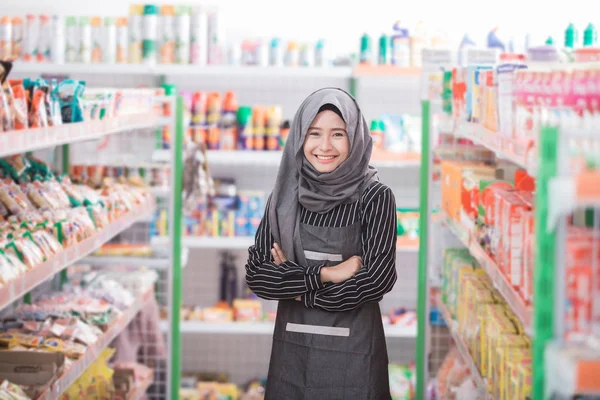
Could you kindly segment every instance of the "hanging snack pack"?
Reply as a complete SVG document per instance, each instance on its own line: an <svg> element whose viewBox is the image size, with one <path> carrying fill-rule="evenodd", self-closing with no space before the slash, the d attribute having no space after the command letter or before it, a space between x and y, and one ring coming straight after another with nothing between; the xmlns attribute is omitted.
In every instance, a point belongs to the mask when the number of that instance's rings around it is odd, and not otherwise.
<svg viewBox="0 0 600 400"><path fill-rule="evenodd" d="M65 80L60 83L57 87L57 91L61 112L62 120L64 123L83 122L83 115L82 98L85 88L85 81Z"/></svg>
<svg viewBox="0 0 600 400"><path fill-rule="evenodd" d="M13 130L12 115L11 109L7 100L4 90L0 90L0 132ZM10 71L12 67L12 64L8 62L0 61L0 88L2 88Z"/></svg>

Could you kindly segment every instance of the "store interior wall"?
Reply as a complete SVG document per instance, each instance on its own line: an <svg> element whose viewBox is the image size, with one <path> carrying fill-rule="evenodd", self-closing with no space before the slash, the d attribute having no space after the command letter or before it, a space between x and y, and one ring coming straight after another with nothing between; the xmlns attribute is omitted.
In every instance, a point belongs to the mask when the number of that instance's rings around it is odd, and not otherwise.
<svg viewBox="0 0 600 400"><path fill-rule="evenodd" d="M487 33L495 26L499 26L499 33L508 40L512 36L518 49L524 45L524 37L529 32L533 44L541 44L550 34L558 44L563 40L564 30L569 22L576 23L581 32L589 21L590 2L582 0L572 0L567 5L554 5L542 0L492 2L488 3L475 0L425 0L411 3L385 0L373 0L353 6L346 0L305 0L296 2L275 0L224 0L218 1L178 0L164 1L152 1L152 3L185 4L205 4L218 5L224 35L231 40L279 36L283 39L294 39L304 41L315 41L320 38L326 38L329 48L341 52L357 52L360 34L367 32L374 38L385 32L389 33L394 22L398 20L410 27L420 20L425 21L428 33L440 35L448 40L451 48L456 48L464 33L469 33L478 43L484 43ZM130 2L119 0L105 0L101 2L89 0L2 0L1 9L3 14L24 14L32 12L80 16L84 15L117 16L127 15ZM468 26L468 32L462 30Z"/></svg>

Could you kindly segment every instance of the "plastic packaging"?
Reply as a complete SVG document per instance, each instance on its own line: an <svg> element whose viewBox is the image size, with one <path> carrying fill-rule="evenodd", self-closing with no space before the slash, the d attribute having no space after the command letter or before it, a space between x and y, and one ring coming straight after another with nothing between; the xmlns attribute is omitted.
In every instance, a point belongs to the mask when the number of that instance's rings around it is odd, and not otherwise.
<svg viewBox="0 0 600 400"><path fill-rule="evenodd" d="M191 122L193 131L192 138L193 142L199 144L207 144L207 103L208 101L207 92L195 92L192 98L192 120Z"/></svg>
<svg viewBox="0 0 600 400"><path fill-rule="evenodd" d="M193 12L191 30L191 64L202 66L207 64L208 50L208 21L206 11L202 8L196 7Z"/></svg>
<svg viewBox="0 0 600 400"><path fill-rule="evenodd" d="M179 6L177 9L175 36L175 45L176 51L175 62L179 64L190 64L190 53L191 21L191 6Z"/></svg>
<svg viewBox="0 0 600 400"><path fill-rule="evenodd" d="M11 82L13 96L13 125L16 130L28 128L28 112L27 97L22 82L18 81L13 83Z"/></svg>
<svg viewBox="0 0 600 400"><path fill-rule="evenodd" d="M131 4L130 9L129 24L128 28L129 34L129 48L128 55L129 63L138 64L142 62L143 32L144 10L144 6L139 4Z"/></svg>
<svg viewBox="0 0 600 400"><path fill-rule="evenodd" d="M85 89L85 85L83 82L71 80L64 80L57 87L58 100L60 102L62 121L66 123L77 122L83 121L83 110L81 98Z"/></svg>

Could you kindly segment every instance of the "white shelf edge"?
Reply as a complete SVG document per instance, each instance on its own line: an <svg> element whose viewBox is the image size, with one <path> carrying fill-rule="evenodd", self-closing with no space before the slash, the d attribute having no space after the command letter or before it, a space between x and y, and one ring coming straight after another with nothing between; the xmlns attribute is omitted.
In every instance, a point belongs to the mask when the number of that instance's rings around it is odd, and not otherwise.
<svg viewBox="0 0 600 400"><path fill-rule="evenodd" d="M251 165L269 167L277 167L280 165L282 153L279 151L255 151L239 150L235 151L217 150L211 150L207 152L207 158L209 165L213 166L218 165L242 165L246 166ZM379 168L416 168L420 167L420 160L388 161L378 160L374 159L371 163L372 166ZM171 150L155 150L152 157L152 161L157 163L170 161Z"/></svg>
<svg viewBox="0 0 600 400"><path fill-rule="evenodd" d="M94 74L104 74L108 75L121 74L158 76L162 75L173 76L207 77L220 76L245 76L274 78L289 77L313 77L350 79L353 74L351 67L271 67L249 66L211 66L164 64L153 65L135 64L99 64L68 63L64 64L16 62L13 67L13 74L57 74L64 75L79 74L83 75Z"/></svg>
<svg viewBox="0 0 600 400"><path fill-rule="evenodd" d="M43 282L49 279L59 272L95 251L115 236L131 226L146 214L150 214L154 209L154 201L149 201L148 203L135 210L128 213L112 223L106 228L100 231L93 236L65 249L54 257L43 263L34 267L28 271L0 288L0 310L4 308L20 298Z"/></svg>
<svg viewBox="0 0 600 400"><path fill-rule="evenodd" d="M272 335L274 328L274 323L264 322L229 322L223 323L196 321L181 321L180 328L181 333L216 334L263 334ZM389 325L384 325L385 335L390 338L416 338L417 333L417 329L416 325L410 327ZM163 332L168 332L169 328L169 322L164 320L160 322L160 327Z"/></svg>
<svg viewBox="0 0 600 400"><path fill-rule="evenodd" d="M150 128L156 125L155 114L150 112L127 115L100 120L63 124L51 127L8 131L0 135L0 157L33 151L65 144L98 139L110 135L133 130Z"/></svg>
<svg viewBox="0 0 600 400"><path fill-rule="evenodd" d="M159 257L153 256L149 257L137 256L121 256L99 255L91 255L82 259L79 263L88 264L95 266L141 266L154 269L169 269L171 264L169 257ZM182 268L185 268L189 255L189 249L183 248L181 258Z"/></svg>
<svg viewBox="0 0 600 400"><path fill-rule="evenodd" d="M111 343L128 325L136 316L153 294L155 292L150 288L137 298L135 301L109 329L106 333L99 338L97 342L88 347L82 358L73 362L72 366L59 378L54 382L40 398L44 400L58 400L61 396L90 366L97 358L104 349L108 347Z"/></svg>

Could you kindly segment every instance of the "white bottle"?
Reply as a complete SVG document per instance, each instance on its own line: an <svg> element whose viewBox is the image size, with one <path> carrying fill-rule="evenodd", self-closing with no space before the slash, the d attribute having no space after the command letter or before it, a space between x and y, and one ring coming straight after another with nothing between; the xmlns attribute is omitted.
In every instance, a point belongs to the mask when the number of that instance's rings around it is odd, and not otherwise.
<svg viewBox="0 0 600 400"><path fill-rule="evenodd" d="M178 9L176 19L176 64L190 64L190 59L191 17L191 7L187 6L180 6Z"/></svg>
<svg viewBox="0 0 600 400"><path fill-rule="evenodd" d="M64 64L65 60L65 22L63 18L57 15L54 15L51 22L52 26L52 40L51 44L50 53L51 62L55 64Z"/></svg>
<svg viewBox="0 0 600 400"><path fill-rule="evenodd" d="M128 39L129 41L128 32L128 23L127 18L120 18L117 20L116 37L116 63L128 63L128 50L129 46Z"/></svg>
<svg viewBox="0 0 600 400"><path fill-rule="evenodd" d="M111 17L105 17L104 22L104 37L103 62L105 63L112 64L116 63L117 41L117 29L115 25L115 19Z"/></svg>
<svg viewBox="0 0 600 400"><path fill-rule="evenodd" d="M190 44L191 48L191 63L195 65L199 65L203 66L207 64L208 50L208 26L207 15L204 9L200 8L195 8L193 14L191 28L191 40Z"/></svg>
<svg viewBox="0 0 600 400"><path fill-rule="evenodd" d="M208 54L207 63L210 65L215 65L220 64L221 60L221 44L223 39L221 33L219 25L219 20L218 11L214 8L209 8L207 11L208 47Z"/></svg>
<svg viewBox="0 0 600 400"><path fill-rule="evenodd" d="M81 17L79 21L79 29L80 39L79 44L78 61L82 63L91 63L92 53L92 28L88 17Z"/></svg>
<svg viewBox="0 0 600 400"><path fill-rule="evenodd" d="M78 53L79 45L79 33L76 18L71 16L66 18L66 32L65 55L65 59L67 63L75 63L79 61Z"/></svg>

